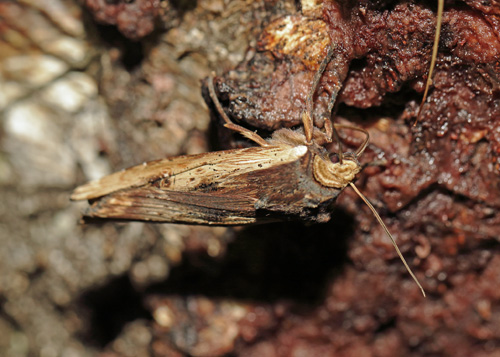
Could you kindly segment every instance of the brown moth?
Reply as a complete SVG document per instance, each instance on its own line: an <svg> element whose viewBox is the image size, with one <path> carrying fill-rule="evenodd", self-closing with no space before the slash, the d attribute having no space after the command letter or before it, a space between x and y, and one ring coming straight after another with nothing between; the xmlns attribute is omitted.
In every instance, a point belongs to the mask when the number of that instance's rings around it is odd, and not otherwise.
<svg viewBox="0 0 500 357"><path fill-rule="evenodd" d="M312 116L312 99L325 68L333 53L331 47L314 78L312 88L307 99L307 108L302 114L303 127L297 130L281 129L273 133L272 137L266 140L250 130L231 122L220 105L213 86L213 77L209 77L208 88L213 102L225 122L224 126L241 134L259 145L254 147L175 157L144 163L88 183L75 189L71 196L71 200L89 200L90 205L84 216L89 218L211 225L239 225L293 219L316 222L327 222L331 219L330 207L344 188L350 185L369 207L388 235L405 266L425 296L423 289L407 264L387 228L373 207L352 182L362 168L358 160L368 144L369 136L365 130L353 126L334 124L327 118L324 132L314 127ZM365 139L355 152L343 152L337 129L348 129L364 133ZM335 140L339 147L338 162L333 162L325 145ZM333 106L332 100L328 108L330 113Z"/></svg>

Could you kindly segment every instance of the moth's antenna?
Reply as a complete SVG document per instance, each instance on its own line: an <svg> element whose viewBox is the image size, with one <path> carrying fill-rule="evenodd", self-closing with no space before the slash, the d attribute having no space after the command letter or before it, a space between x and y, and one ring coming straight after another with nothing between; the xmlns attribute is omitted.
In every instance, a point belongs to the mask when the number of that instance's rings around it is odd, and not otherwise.
<svg viewBox="0 0 500 357"><path fill-rule="evenodd" d="M351 181L350 184L351 186L358 195L370 209L391 240L392 243L398 255L402 261L405 267L417 285L420 289L424 297L426 297L425 291L412 271L408 265L406 261L398 247L396 242L381 218L373 206L368 200L357 188Z"/></svg>
<svg viewBox="0 0 500 357"><path fill-rule="evenodd" d="M342 164L343 164L343 150L341 142L337 131L335 127L335 125L333 125L332 128L332 138L337 142L338 146L338 153L339 163ZM327 120L330 121L330 119ZM358 155L355 156L358 157Z"/></svg>
<svg viewBox="0 0 500 357"><path fill-rule="evenodd" d="M232 122L224 111L217 96L213 85L215 74L212 72L209 77L207 83L209 91L210 97L218 112L221 116L225 122L224 127L238 132L245 137L255 142L261 146L269 146L269 143L261 137L256 133L248 129L236 124Z"/></svg>
<svg viewBox="0 0 500 357"><path fill-rule="evenodd" d="M330 138L332 140L336 141L338 146L338 156L340 164L344 163L343 162L343 149L341 141L338 133L331 119L331 114L338 92L334 92L329 101L327 111L328 115L325 115L325 127L327 134Z"/></svg>
<svg viewBox="0 0 500 357"><path fill-rule="evenodd" d="M333 55L334 48L333 46L329 46L327 54L325 58L324 58L315 74L311 88L306 99L306 110L302 114L302 119L304 127L304 131L306 138L306 143L311 143L313 134L313 96L316 91L320 81L323 73L331 59Z"/></svg>
<svg viewBox="0 0 500 357"><path fill-rule="evenodd" d="M339 124L334 124L334 127L348 129L360 132L364 134L365 135L365 139L361 145L358 148L355 153L356 158L358 158L362 155L366 148L369 142L369 133L365 129L349 125ZM333 135L337 135L338 139L338 134L336 130ZM339 141L339 145L340 145L340 141L341 140L337 139L335 139Z"/></svg>
<svg viewBox="0 0 500 357"><path fill-rule="evenodd" d="M423 97L418 110L416 119L413 126L416 126L420 118L423 106L426 102L428 91L432 83L432 77L437 57L441 28L443 14L444 4L444 0L438 0L438 7L436 29L431 61L425 88Z"/></svg>

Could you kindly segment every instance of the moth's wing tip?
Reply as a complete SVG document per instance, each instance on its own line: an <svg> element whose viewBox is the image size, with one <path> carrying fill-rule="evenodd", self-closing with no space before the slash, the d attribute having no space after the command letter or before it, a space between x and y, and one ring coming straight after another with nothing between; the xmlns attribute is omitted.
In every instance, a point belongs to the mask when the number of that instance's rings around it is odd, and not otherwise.
<svg viewBox="0 0 500 357"><path fill-rule="evenodd" d="M83 185L76 187L73 191L70 196L70 200L73 201L89 200L101 197L109 192L104 190L99 179L95 181L91 181Z"/></svg>
<svg viewBox="0 0 500 357"><path fill-rule="evenodd" d="M88 197L86 193L85 192L81 190L82 186L78 186L70 195L70 200L73 201L79 201L89 199L86 197Z"/></svg>
<svg viewBox="0 0 500 357"><path fill-rule="evenodd" d="M157 177L158 173L157 170L164 165L165 160L157 160L149 163L148 165L144 164L139 165L113 173L96 180L91 181L75 188L70 197L71 201L86 200L91 200L99 198L120 190L140 186Z"/></svg>

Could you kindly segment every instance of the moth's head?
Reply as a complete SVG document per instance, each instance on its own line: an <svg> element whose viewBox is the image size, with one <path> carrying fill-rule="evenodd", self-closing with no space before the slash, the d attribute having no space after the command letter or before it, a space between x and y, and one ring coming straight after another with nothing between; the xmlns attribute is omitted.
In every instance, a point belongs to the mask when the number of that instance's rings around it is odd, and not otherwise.
<svg viewBox="0 0 500 357"><path fill-rule="evenodd" d="M356 174L360 172L361 166L355 154L345 153L342 160L337 162L333 161L330 157L324 157L320 155L315 155L313 162L313 173L316 180L325 187L330 187L340 189L345 187L354 180Z"/></svg>

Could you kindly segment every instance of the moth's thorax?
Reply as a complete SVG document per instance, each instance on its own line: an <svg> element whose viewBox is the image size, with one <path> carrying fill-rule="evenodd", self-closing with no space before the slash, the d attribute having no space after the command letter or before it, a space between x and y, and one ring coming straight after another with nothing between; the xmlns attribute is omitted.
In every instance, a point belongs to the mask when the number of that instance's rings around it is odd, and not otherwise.
<svg viewBox="0 0 500 357"><path fill-rule="evenodd" d="M315 155L313 162L313 173L316 180L324 186L340 189L345 187L354 180L356 174L360 172L361 166L355 157L345 157L342 162L333 163L330 159L323 157L319 155Z"/></svg>
<svg viewBox="0 0 500 357"><path fill-rule="evenodd" d="M321 145L324 137L316 130L313 137L312 143L307 143L302 127L298 130L284 129L279 130L274 133L270 143L274 145L280 145L287 144L303 150L305 145L311 154L313 158L312 163L312 169L315 180L325 187L342 189L355 179L356 174L360 172L361 166L354 155L346 154L342 162L334 163L328 158L328 154L325 148Z"/></svg>

